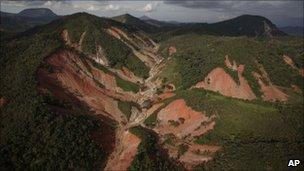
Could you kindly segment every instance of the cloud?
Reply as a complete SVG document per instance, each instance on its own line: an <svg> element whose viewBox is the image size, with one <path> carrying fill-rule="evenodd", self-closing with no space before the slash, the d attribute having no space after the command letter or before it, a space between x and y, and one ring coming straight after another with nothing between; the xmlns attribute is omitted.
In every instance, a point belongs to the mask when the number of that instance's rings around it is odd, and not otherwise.
<svg viewBox="0 0 304 171"><path fill-rule="evenodd" d="M142 11L147 12L157 11L156 10L157 8L161 2L159 1L154 1L156 2L146 4L143 8Z"/></svg>
<svg viewBox="0 0 304 171"><path fill-rule="evenodd" d="M144 6L143 10L146 12L151 12L152 10L152 4L151 3L147 4L146 6Z"/></svg>
<svg viewBox="0 0 304 171"><path fill-rule="evenodd" d="M231 16L227 15L221 15L217 17L218 21L229 20L227 19L233 18Z"/></svg>
<svg viewBox="0 0 304 171"><path fill-rule="evenodd" d="M290 23L293 25L303 25L303 9L303 5L304 1L291 0L279 1L274 0L274 1L269 0L261 1L219 1L221 0L213 1L192 1L170 0L164 0L164 3L168 5L173 5L195 10L201 10L212 13L213 12L220 13L220 15L225 15L236 16L244 14L248 14L261 15L276 21L280 25L284 25ZM217 17L216 20L221 20L221 18Z"/></svg>
<svg viewBox="0 0 304 171"><path fill-rule="evenodd" d="M278 13L284 13L287 15L302 15L303 17L303 12L299 14L299 9L303 9L303 1L270 1L272 0L264 1L193 1L185 0L187 1L175 0L164 0L164 3L167 4L185 7L185 8L200 9L213 10L232 13L244 12L248 12L273 13L273 14Z"/></svg>
<svg viewBox="0 0 304 171"><path fill-rule="evenodd" d="M106 6L105 9L106 10L113 11L121 9L120 8L120 6L116 5L117 6L110 4Z"/></svg>
<svg viewBox="0 0 304 171"><path fill-rule="evenodd" d="M188 8L192 8L199 9L199 8L204 9L230 9L233 5L234 4L239 2L233 1L190 1L172 0L165 0L164 3L167 4L176 5Z"/></svg>
<svg viewBox="0 0 304 171"><path fill-rule="evenodd" d="M52 6L53 3L51 1L47 1L42 5L47 6Z"/></svg>
<svg viewBox="0 0 304 171"><path fill-rule="evenodd" d="M99 8L93 5L91 5L86 9L89 11L94 11L99 10Z"/></svg>

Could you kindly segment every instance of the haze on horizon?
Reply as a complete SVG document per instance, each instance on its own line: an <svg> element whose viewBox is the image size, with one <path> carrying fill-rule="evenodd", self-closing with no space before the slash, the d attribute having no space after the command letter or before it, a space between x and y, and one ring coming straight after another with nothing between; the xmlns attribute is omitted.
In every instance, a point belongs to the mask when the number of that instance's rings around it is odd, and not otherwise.
<svg viewBox="0 0 304 171"><path fill-rule="evenodd" d="M229 19L243 14L260 15L269 19L279 26L303 26L303 1L185 1L175 0L153 1L76 1L70 0L68 1L1 1L1 11L6 12L17 13L28 8L49 8L57 14L60 15L66 15L78 12L85 12L99 16L110 17L128 13L137 17L145 15L151 18L164 21L191 22L204 22L211 23Z"/></svg>

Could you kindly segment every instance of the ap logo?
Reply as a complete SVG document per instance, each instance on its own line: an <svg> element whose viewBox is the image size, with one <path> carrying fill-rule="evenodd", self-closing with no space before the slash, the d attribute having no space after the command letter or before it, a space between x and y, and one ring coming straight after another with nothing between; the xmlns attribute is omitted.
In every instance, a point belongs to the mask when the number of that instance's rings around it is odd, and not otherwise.
<svg viewBox="0 0 304 171"><path fill-rule="evenodd" d="M288 167L295 167L299 165L300 164L300 160L289 160L288 165Z"/></svg>

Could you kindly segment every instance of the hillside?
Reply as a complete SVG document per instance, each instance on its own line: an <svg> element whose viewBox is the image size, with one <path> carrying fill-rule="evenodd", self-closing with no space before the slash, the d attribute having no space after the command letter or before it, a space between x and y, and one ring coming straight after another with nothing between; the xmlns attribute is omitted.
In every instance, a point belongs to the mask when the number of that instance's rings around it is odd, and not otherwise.
<svg viewBox="0 0 304 171"><path fill-rule="evenodd" d="M0 137L0 166L2 170L204 170L288 170L286 163L289 159L304 160L303 123L303 93L304 59L303 38L285 36L268 20L263 17L251 16L243 16L223 22L213 24L199 23L183 24L172 27L163 27L155 32L151 29L151 25L128 14L109 19L85 13L78 13L61 17L44 25L40 25L13 36L7 36L7 32L1 32L0 83L1 132Z"/></svg>
<svg viewBox="0 0 304 171"><path fill-rule="evenodd" d="M283 36L287 35L287 34L279 30L271 21L266 18L261 16L247 15L244 15L227 20L221 22L213 23L181 23L175 27L171 27L170 29L165 30L156 36L155 40L163 41L171 37L183 35L188 34L211 35L218 36L236 36L259 37L272 37Z"/></svg>
<svg viewBox="0 0 304 171"><path fill-rule="evenodd" d="M159 21L148 17L144 15L145 16L140 17L139 19L140 19L151 25L158 27L174 27L177 25L172 23L161 21Z"/></svg>
<svg viewBox="0 0 304 171"><path fill-rule="evenodd" d="M209 29L213 30L217 33L223 35L229 36L246 35L251 37L264 36L281 36L286 35L286 34L278 29L271 21L266 18L261 16L247 15L244 15L228 20L212 24L211 24Z"/></svg>
<svg viewBox="0 0 304 171"><path fill-rule="evenodd" d="M143 78L149 76L149 66L155 62L153 57L153 43L143 35L137 34L135 30L112 20L101 18L84 13L78 13L52 22L44 26L37 27L26 32L13 39L1 41L1 102L3 114L1 137L1 156L8 156L4 162L7 168L84 168L101 167L100 163L104 161L113 148L111 137L115 137L113 131L117 124L126 118L120 109L127 112L129 107L137 106L135 99L139 98L134 93L138 92ZM18 155L15 161L11 161L11 156L24 153L33 154L27 158ZM65 154L62 160L55 159L63 155L63 149L73 151L74 155ZM97 143L92 141L91 133L96 134ZM108 136L105 140L98 138L99 135ZM50 152L44 155L42 148ZM29 142L26 144L18 145L18 142ZM36 127L41 127L41 132L37 132ZM83 125L80 129L74 127L78 125ZM84 157L87 160L81 161ZM14 151L17 147L18 152ZM23 53L19 52L24 49Z"/></svg>
<svg viewBox="0 0 304 171"><path fill-rule="evenodd" d="M149 24L143 20L140 20L140 19L133 16L129 14L125 14L123 15L112 17L113 20L129 25L137 28L147 33L155 33L159 31L159 30L158 26L153 25Z"/></svg>

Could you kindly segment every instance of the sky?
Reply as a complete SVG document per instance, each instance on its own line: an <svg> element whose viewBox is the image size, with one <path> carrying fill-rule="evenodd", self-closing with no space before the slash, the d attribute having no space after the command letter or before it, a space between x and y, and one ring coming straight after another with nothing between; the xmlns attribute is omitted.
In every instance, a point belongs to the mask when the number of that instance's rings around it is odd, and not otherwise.
<svg viewBox="0 0 304 171"><path fill-rule="evenodd" d="M269 19L278 26L303 26L303 0L299 1L295 0L291 1L286 0L266 1L243 1L245 0L239 1L235 0L231 1L215 0L211 1L199 0L192 1L186 0L140 1L140 0L127 1L123 0L111 1L77 1L73 0L61 1L5 1L1 0L1 11L15 13L17 13L24 9L31 8L39 8L41 7L50 9L58 15L66 15L78 12L85 12L104 17L110 17L128 13L134 16L139 17L145 15L151 18L164 21L193 22L203 22L212 23L225 20L244 14L260 15Z"/></svg>

